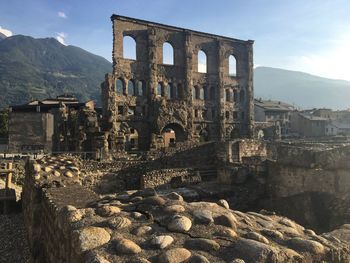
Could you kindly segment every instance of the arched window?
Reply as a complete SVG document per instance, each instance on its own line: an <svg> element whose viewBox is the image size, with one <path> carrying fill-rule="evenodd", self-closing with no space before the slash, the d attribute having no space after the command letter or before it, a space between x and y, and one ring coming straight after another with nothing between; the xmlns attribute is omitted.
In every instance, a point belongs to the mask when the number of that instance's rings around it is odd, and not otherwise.
<svg viewBox="0 0 350 263"><path fill-rule="evenodd" d="M166 90L165 95L167 99L172 99L172 84L170 83L168 83L166 87Z"/></svg>
<svg viewBox="0 0 350 263"><path fill-rule="evenodd" d="M145 86L144 81L138 81L137 84L137 95L140 96L145 96L146 94Z"/></svg>
<svg viewBox="0 0 350 263"><path fill-rule="evenodd" d="M244 90L241 90L240 93L240 102L244 102L245 100L245 94Z"/></svg>
<svg viewBox="0 0 350 263"><path fill-rule="evenodd" d="M210 99L209 94L209 92L208 87L205 87L203 88L204 92L204 100L209 100Z"/></svg>
<svg viewBox="0 0 350 263"><path fill-rule="evenodd" d="M175 99L178 98L178 88L177 86L170 83L170 97L171 99Z"/></svg>
<svg viewBox="0 0 350 263"><path fill-rule="evenodd" d="M200 97L200 88L197 86L195 86L195 99L198 99L199 101Z"/></svg>
<svg viewBox="0 0 350 263"><path fill-rule="evenodd" d="M124 92L124 81L121 79L117 79L116 82L116 90L117 94L123 94Z"/></svg>
<svg viewBox="0 0 350 263"><path fill-rule="evenodd" d="M212 87L210 89L210 98L213 102L215 99L215 89L216 88Z"/></svg>
<svg viewBox="0 0 350 263"><path fill-rule="evenodd" d="M174 65L174 50L171 44L167 42L166 41L163 45L163 64Z"/></svg>
<svg viewBox="0 0 350 263"><path fill-rule="evenodd" d="M192 98L193 100L196 99L196 86L192 88Z"/></svg>
<svg viewBox="0 0 350 263"><path fill-rule="evenodd" d="M128 59L136 60L136 42L132 37L128 36L124 36L123 41L123 58Z"/></svg>
<svg viewBox="0 0 350 263"><path fill-rule="evenodd" d="M135 88L133 80L129 80L128 83L128 95L133 96L135 96Z"/></svg>
<svg viewBox="0 0 350 263"><path fill-rule="evenodd" d="M200 100L204 100L204 89L202 86L199 90L199 98Z"/></svg>
<svg viewBox="0 0 350 263"><path fill-rule="evenodd" d="M229 58L229 75L232 76L236 76L237 74L237 65L235 57L232 55L230 55Z"/></svg>
<svg viewBox="0 0 350 263"><path fill-rule="evenodd" d="M162 83L158 83L157 87L157 91L156 95L159 96L163 96L163 90Z"/></svg>
<svg viewBox="0 0 350 263"><path fill-rule="evenodd" d="M226 97L226 101L229 102L230 101L231 93L229 89L226 89L225 92Z"/></svg>
<svg viewBox="0 0 350 263"><path fill-rule="evenodd" d="M203 73L207 73L207 57L205 53L201 50L198 53L198 72Z"/></svg>

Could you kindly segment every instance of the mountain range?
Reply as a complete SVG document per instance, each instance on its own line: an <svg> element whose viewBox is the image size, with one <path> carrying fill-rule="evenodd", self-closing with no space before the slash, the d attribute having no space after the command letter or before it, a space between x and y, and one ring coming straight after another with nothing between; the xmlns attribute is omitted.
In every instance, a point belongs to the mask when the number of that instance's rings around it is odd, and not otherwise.
<svg viewBox="0 0 350 263"><path fill-rule="evenodd" d="M78 47L63 45L53 38L36 39L28 36L18 35L6 38L0 35L0 108L6 107L10 105L25 103L32 99L41 99L58 96L64 93L74 94L81 101L92 99L100 105L100 84L104 79L104 75L112 70L112 65L108 60L88 52ZM257 67L254 71L254 86L256 98L279 100L287 102L303 108L322 107L337 109L345 109L350 107L350 81L329 79L300 72L267 67Z"/></svg>
<svg viewBox="0 0 350 263"><path fill-rule="evenodd" d="M100 84L104 79L104 75L112 70L112 66L110 62L99 56L95 55L75 46L67 46L63 45L53 38L35 39L28 36L17 35L0 40L0 107L6 107L9 105L26 103L31 99L42 99L51 97L55 97L64 93L74 94L81 101L93 99L99 102L100 98Z"/></svg>
<svg viewBox="0 0 350 263"><path fill-rule="evenodd" d="M281 100L302 108L321 108L342 109L346 109L350 108L350 81L330 79L312 75L307 73L282 69L265 67L257 67L254 71L254 90L256 99L260 97L264 99Z"/></svg>

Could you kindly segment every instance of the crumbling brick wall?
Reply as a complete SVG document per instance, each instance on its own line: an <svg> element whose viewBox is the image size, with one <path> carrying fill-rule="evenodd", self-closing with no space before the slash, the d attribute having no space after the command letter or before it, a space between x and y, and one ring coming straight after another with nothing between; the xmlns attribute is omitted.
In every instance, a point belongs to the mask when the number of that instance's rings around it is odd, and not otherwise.
<svg viewBox="0 0 350 263"><path fill-rule="evenodd" d="M138 134L138 149L145 150L152 148L159 148L163 146L162 133L167 129L172 129L176 134L176 141L193 140L193 141L222 140L253 135L253 40L246 41L194 31L137 19L114 15L111 17L113 24L113 73L106 76L105 82L101 85L102 93L104 128L108 134L108 147L111 151L123 149L134 131ZM132 37L136 43L136 59L128 59L123 56L123 37ZM163 43L169 43L173 49L173 65L165 64L163 60ZM200 50L206 54L207 70L205 74L198 71L198 55ZM229 75L229 59L231 55L236 59L235 75Z"/></svg>

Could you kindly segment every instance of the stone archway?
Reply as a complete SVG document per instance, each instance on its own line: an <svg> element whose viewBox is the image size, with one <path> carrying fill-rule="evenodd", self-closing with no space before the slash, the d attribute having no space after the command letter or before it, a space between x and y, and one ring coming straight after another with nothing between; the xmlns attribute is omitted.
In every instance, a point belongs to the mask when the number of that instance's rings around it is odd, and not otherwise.
<svg viewBox="0 0 350 263"><path fill-rule="evenodd" d="M162 136L163 136L164 144L165 147L173 146L177 143L175 142L182 142L186 140L186 136L185 132L183 128L180 124L175 123L171 123L164 126L164 127L161 132Z"/></svg>

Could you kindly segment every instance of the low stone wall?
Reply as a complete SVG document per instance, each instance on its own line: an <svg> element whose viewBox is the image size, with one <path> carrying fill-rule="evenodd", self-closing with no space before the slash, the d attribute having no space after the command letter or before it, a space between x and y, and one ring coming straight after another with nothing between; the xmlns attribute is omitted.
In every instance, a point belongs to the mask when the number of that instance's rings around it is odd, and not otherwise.
<svg viewBox="0 0 350 263"><path fill-rule="evenodd" d="M141 182L140 184L142 189L147 188L152 188L163 187L167 188L171 187L171 183L173 178L178 178L189 177L193 175L193 170L181 168L179 169L170 169L154 170L149 172L145 174L141 177Z"/></svg>
<svg viewBox="0 0 350 263"><path fill-rule="evenodd" d="M79 176L79 172L73 164L73 160L42 160L37 163L33 161L28 161L26 165L26 174L22 197L24 219L28 236L28 241L33 258L33 262L72 262L83 263L85 261L79 253L73 249L74 247L72 235L74 228L69 222L68 217L70 206L83 209L91 202L99 198L96 194L85 188L80 185Z"/></svg>

